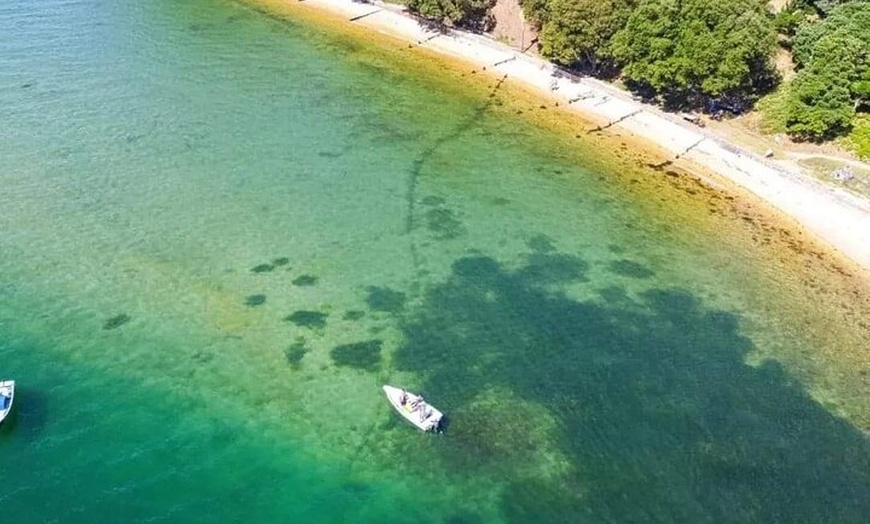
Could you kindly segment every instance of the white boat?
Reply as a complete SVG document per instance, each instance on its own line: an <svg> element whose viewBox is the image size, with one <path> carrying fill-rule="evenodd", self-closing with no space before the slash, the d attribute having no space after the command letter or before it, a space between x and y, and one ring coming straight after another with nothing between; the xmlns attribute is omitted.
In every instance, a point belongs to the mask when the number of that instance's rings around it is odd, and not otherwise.
<svg viewBox="0 0 870 524"><path fill-rule="evenodd" d="M0 381L0 423L2 423L12 408L14 396L15 382L11 380L7 381Z"/></svg>
<svg viewBox="0 0 870 524"><path fill-rule="evenodd" d="M443 413L423 400L422 396L417 395L407 392L403 389L387 385L383 385L383 389L388 399L395 409L406 419L422 431L438 431L443 417Z"/></svg>

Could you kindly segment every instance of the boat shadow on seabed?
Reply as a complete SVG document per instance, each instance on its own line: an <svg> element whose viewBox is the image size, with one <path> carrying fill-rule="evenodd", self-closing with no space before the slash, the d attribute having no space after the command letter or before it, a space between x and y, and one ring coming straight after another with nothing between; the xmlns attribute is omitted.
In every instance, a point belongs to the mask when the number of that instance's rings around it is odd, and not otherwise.
<svg viewBox="0 0 870 524"><path fill-rule="evenodd" d="M46 395L36 390L26 389L18 385L16 389L14 406L0 425L0 436L7 436L14 433L17 438L23 438L32 442L40 436L47 424L47 406L48 402Z"/></svg>

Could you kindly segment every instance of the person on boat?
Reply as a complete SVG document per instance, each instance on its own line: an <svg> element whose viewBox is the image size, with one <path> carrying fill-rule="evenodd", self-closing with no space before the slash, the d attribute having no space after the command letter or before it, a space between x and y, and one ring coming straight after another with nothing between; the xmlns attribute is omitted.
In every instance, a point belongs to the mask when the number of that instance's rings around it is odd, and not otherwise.
<svg viewBox="0 0 870 524"><path fill-rule="evenodd" d="M413 409L423 409L425 405L424 396L420 395L414 400L413 400L411 404Z"/></svg>
<svg viewBox="0 0 870 524"><path fill-rule="evenodd" d="M408 396L406 391L403 387L402 389L399 397L399 401L401 406L405 406L408 400Z"/></svg>

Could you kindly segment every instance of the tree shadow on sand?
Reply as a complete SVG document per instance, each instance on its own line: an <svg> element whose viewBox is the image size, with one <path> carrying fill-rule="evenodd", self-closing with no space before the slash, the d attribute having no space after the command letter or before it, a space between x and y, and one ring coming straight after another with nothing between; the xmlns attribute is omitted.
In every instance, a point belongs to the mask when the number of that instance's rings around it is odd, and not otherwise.
<svg viewBox="0 0 870 524"><path fill-rule="evenodd" d="M705 308L698 298L683 290L652 289L634 296L616 285L605 288L595 300L576 301L555 290L562 284L585 282L586 263L563 254L535 254L534 268L508 269L483 256L458 259L448 280L427 292L422 306L402 322L406 340L393 357L396 367L421 375L425 392L455 415L441 454L447 468L501 468L505 482L500 508L508 522L661 523L866 523L870 510L870 442L860 431L824 410L774 361L753 368L744 362L754 344L741 333L737 314ZM545 445L553 448L550 455L564 458L551 476L522 473L526 460ZM531 406L546 424L512 414L512 405ZM551 278L544 278L547 256L555 256ZM549 423L546 441L534 433ZM499 404L502 408L479 410L475 406Z"/></svg>

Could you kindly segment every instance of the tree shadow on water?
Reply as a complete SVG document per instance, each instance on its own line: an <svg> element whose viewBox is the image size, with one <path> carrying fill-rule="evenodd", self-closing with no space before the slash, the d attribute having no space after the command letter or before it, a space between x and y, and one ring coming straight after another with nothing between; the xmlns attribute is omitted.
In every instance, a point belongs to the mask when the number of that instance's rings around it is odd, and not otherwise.
<svg viewBox="0 0 870 524"><path fill-rule="evenodd" d="M449 279L427 292L423 305L403 322L405 341L393 358L397 367L423 376L425 390L455 416L443 455L446 468L500 468L506 479L500 508L508 522L801 523L866 523L870 510L870 443L860 431L824 410L777 364L771 361L754 368L744 362L754 344L742 334L737 314L705 308L698 298L683 290L652 289L635 296L616 286L605 288L597 300L577 301L554 290L554 284L585 282L586 263L565 255L537 253L528 267L511 270L484 256L456 260ZM564 465L543 476L523 469L528 458L548 446ZM542 426L549 427L545 441L534 433ZM510 415L516 405L524 412L521 416ZM496 417L480 415L486 409Z"/></svg>

